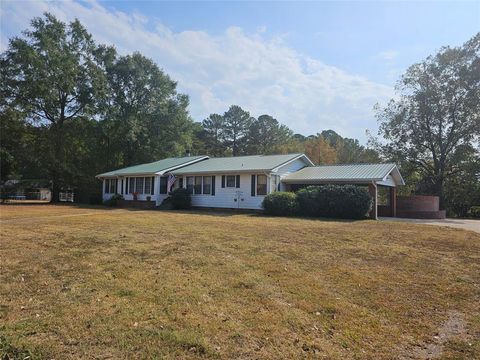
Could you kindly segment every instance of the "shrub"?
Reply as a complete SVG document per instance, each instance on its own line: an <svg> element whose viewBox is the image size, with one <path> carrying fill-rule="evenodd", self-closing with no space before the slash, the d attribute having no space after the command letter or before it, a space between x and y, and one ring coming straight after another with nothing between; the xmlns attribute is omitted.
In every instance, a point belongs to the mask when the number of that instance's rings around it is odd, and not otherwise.
<svg viewBox="0 0 480 360"><path fill-rule="evenodd" d="M300 213L308 216L346 218L357 219L366 217L372 206L372 199L367 190L362 187L351 185L323 185L321 186L310 186L300 190L297 193L297 199Z"/></svg>
<svg viewBox="0 0 480 360"><path fill-rule="evenodd" d="M172 201L171 197L166 197L158 207L159 210L172 210L173 208Z"/></svg>
<svg viewBox="0 0 480 360"><path fill-rule="evenodd" d="M473 206L469 208L468 214L469 216L475 218L480 218L480 206Z"/></svg>
<svg viewBox="0 0 480 360"><path fill-rule="evenodd" d="M173 208L176 209L187 209L191 208L191 196L187 189L183 188L179 188L174 190L170 193L171 203Z"/></svg>
<svg viewBox="0 0 480 360"><path fill-rule="evenodd" d="M89 204L94 205L101 205L102 203L102 195L101 193L97 193L95 194L91 194L89 197Z"/></svg>
<svg viewBox="0 0 480 360"><path fill-rule="evenodd" d="M115 194L109 199L104 201L104 205L112 207L118 206L118 200L122 200L123 198L123 196L119 194Z"/></svg>
<svg viewBox="0 0 480 360"><path fill-rule="evenodd" d="M298 205L295 193L289 192L275 192L267 195L264 199L262 205L266 213L272 215L282 215L287 216L296 214L298 211Z"/></svg>

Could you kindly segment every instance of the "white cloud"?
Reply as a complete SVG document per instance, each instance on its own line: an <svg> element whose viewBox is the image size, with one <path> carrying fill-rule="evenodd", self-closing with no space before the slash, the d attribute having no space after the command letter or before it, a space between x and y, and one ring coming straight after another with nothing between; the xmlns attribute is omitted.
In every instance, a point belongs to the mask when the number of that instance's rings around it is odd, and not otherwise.
<svg viewBox="0 0 480 360"><path fill-rule="evenodd" d="M140 52L153 59L174 79L178 82L179 90L190 95L190 113L198 122L213 112L223 113L231 104L238 104L255 116L268 113L297 132L309 134L325 129L334 129L344 136L365 139L365 128L376 129L376 123L373 116L372 108L375 103L384 101L393 95L392 88L346 72L300 53L287 45L283 36L267 37L261 27L254 33L247 33L239 27L229 27L220 35L215 36L203 31L189 31L175 32L161 23L153 23L143 13L128 14L108 9L92 0L87 3L67 2L42 3L2 2L2 49L6 46L4 34L13 35L28 27L30 18L48 10L64 21L77 17L94 36L98 43L114 44L121 53Z"/></svg>
<svg viewBox="0 0 480 360"><path fill-rule="evenodd" d="M395 60L398 56L399 55L398 51L392 50L387 50L379 53L378 55L381 59L389 61Z"/></svg>

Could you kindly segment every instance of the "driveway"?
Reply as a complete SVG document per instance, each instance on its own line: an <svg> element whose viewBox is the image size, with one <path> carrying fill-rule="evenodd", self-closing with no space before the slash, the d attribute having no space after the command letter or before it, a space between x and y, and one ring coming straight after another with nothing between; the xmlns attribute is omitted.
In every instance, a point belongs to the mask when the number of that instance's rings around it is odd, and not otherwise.
<svg viewBox="0 0 480 360"><path fill-rule="evenodd" d="M442 226L446 226L468 230L473 231L480 233L480 220L464 219L452 219L448 218L446 219L420 219L398 218L384 217L380 217L379 220L386 221L391 221L406 222L411 223L433 225Z"/></svg>

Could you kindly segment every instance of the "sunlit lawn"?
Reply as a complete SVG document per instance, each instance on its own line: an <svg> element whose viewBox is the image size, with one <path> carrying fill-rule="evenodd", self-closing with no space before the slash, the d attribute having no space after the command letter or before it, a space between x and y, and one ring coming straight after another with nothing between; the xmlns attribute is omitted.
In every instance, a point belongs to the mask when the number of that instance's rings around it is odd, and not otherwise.
<svg viewBox="0 0 480 360"><path fill-rule="evenodd" d="M480 234L442 227L371 221L346 222L290 218L269 218L261 215L194 211L188 212L134 211L104 208L44 205L34 206L9 205L0 207L0 354L50 359L109 358L268 358L388 359L414 357L416 348L432 342L452 311L460 312L467 330L442 342L442 358L480 358Z"/></svg>

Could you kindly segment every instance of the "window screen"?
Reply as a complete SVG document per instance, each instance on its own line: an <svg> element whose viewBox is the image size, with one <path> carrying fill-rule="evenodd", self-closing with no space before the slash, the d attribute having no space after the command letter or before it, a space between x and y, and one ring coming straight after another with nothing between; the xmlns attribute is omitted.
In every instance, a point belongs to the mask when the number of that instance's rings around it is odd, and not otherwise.
<svg viewBox="0 0 480 360"><path fill-rule="evenodd" d="M191 195L192 194L193 194L194 181L194 177L189 177L185 178L187 179L187 189Z"/></svg>
<svg viewBox="0 0 480 360"><path fill-rule="evenodd" d="M211 185L212 177L210 176L204 176L203 179L203 194L211 194L211 190L212 184Z"/></svg>
<svg viewBox="0 0 480 360"><path fill-rule="evenodd" d="M167 186L168 178L166 177L161 177L160 180L160 194L167 194Z"/></svg>
<svg viewBox="0 0 480 360"><path fill-rule="evenodd" d="M266 195L267 193L267 176L265 175L257 175L257 188L256 186L257 191L257 195Z"/></svg>
<svg viewBox="0 0 480 360"><path fill-rule="evenodd" d="M144 177L137 177L135 182L136 186L135 191L139 194L143 194L144 192Z"/></svg>
<svg viewBox="0 0 480 360"><path fill-rule="evenodd" d="M110 192L112 193L116 193L117 183L117 179L111 179L110 184Z"/></svg>
<svg viewBox="0 0 480 360"><path fill-rule="evenodd" d="M236 179L235 175L227 175L226 178L226 187L235 187L235 179Z"/></svg>
<svg viewBox="0 0 480 360"><path fill-rule="evenodd" d="M151 192L151 177L146 177L145 180L145 186L144 193L146 194L150 194Z"/></svg>
<svg viewBox="0 0 480 360"><path fill-rule="evenodd" d="M129 192L130 194L135 192L135 179L134 177L130 177L129 180Z"/></svg>
<svg viewBox="0 0 480 360"><path fill-rule="evenodd" d="M200 176L195 176L194 194L201 194L202 192L202 177Z"/></svg>

